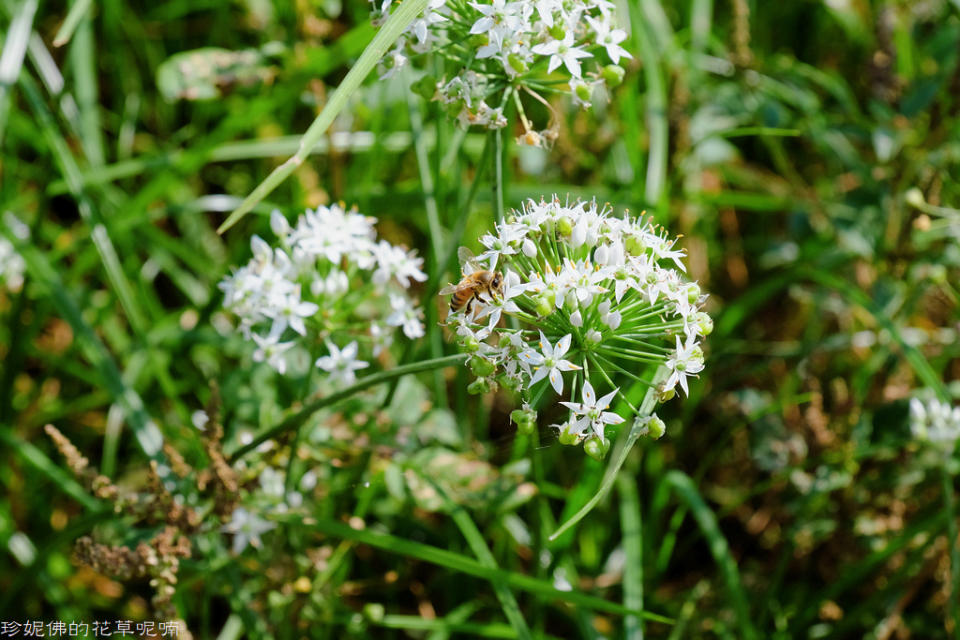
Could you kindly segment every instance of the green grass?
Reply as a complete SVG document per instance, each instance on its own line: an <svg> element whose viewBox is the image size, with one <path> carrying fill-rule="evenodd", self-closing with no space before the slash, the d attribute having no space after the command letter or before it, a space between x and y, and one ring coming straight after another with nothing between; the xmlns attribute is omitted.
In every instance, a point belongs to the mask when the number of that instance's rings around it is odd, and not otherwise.
<svg viewBox="0 0 960 640"><path fill-rule="evenodd" d="M24 288L0 292L0 620L148 620L152 613L148 580L116 581L72 562L77 538L133 547L160 532L159 520L116 513L70 471L42 428L51 422L121 488L145 490L150 459L172 467L168 443L194 470L175 490L212 505L211 452L190 418L219 392L226 458L239 470L238 498L253 501L263 467L283 469L287 491L309 470L318 478L300 513L279 517L260 547L236 557L212 512L191 535L192 556L181 560L173 606L197 637L792 638L959 637L956 456L938 457L909 434L908 398L922 389L954 405L960 398L960 219L960 92L960 3L744 3L686 2L623 2L633 61L609 101L582 113L557 98L559 137L549 150L521 148L514 130L459 129L439 105L409 91L424 69L442 76L443 61L426 56L387 82L370 72L426 1L406 0L379 31L369 24L369 2L75 2L59 4L6 0L0 4L0 213L12 212L31 229L27 240L2 221L0 237L12 243L26 264ZM706 340L706 368L685 396L656 408L668 432L657 442L621 428L619 445L600 463L556 442L557 409L543 408L534 437L516 434L509 393L473 396L436 291L459 276L455 255L526 199L557 192L647 213L681 239L689 274L708 294L715 330ZM348 389L330 394L312 377L282 378L252 361L248 344L224 327L220 279L250 258L250 235L271 236L268 215L275 206L292 218L305 208L340 200L378 218L380 236L421 252L429 279L415 289L425 308L427 336L395 348ZM169 99L157 76L174 55L210 47L259 53L268 73L246 86L221 77L214 100ZM627 371L608 369L630 403L639 404L648 390Z"/></svg>

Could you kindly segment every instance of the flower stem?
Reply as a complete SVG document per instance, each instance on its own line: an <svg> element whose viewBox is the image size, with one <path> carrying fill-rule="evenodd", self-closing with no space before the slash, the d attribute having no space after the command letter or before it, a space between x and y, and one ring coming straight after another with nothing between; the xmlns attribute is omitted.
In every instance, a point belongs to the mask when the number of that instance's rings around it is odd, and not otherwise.
<svg viewBox="0 0 960 640"><path fill-rule="evenodd" d="M960 551L957 546L958 531L956 518L953 479L945 463L941 468L941 473L943 488L944 506L947 518L947 532L950 563L950 585L949 606L950 616L953 621L954 636L960 639Z"/></svg>
<svg viewBox="0 0 960 640"><path fill-rule="evenodd" d="M631 449L640 437L643 428L636 420L630 427L619 439L598 491L582 508L564 523L549 537L549 541L553 542L587 515L603 498L610 490ZM637 413L641 417L649 415L653 410L657 402L656 387L659 381L666 378L668 371L666 367L660 366L654 376L654 382L647 391Z"/></svg>
<svg viewBox="0 0 960 640"><path fill-rule="evenodd" d="M503 153L502 130L498 128L493 133L495 142L494 157L494 200L496 211L496 221L501 223L504 219L504 199L503 176Z"/></svg>
<svg viewBox="0 0 960 640"><path fill-rule="evenodd" d="M351 386L326 396L314 399L278 424L263 431L257 435L248 443L240 447L229 456L232 462L273 437L288 430L297 430L317 411L334 404L370 387L406 375L462 363L467 358L467 354L456 354L405 365L362 378Z"/></svg>

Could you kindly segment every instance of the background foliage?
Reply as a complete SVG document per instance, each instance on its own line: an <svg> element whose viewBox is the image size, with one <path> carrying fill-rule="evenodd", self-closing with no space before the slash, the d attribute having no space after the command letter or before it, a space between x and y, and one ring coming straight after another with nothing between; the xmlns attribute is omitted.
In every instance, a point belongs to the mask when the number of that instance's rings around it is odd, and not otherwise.
<svg viewBox="0 0 960 640"><path fill-rule="evenodd" d="M960 6L946 1L790 2L636 0L622 3L634 59L611 101L585 113L558 101L565 116L552 149L520 147L504 136L505 202L566 192L648 213L683 239L690 274L709 294L716 329L707 341L707 367L688 397L666 405L667 437L640 443L612 493L575 531L548 545L544 537L594 492L605 467L556 442L545 418L535 440L516 437L507 396L468 397L463 368L428 373L380 388L316 417L291 459L284 440L245 470L252 484L263 465L285 465L290 478L312 468L319 482L305 497L309 518L295 516L238 559L216 527L199 534L193 557L183 561L174 605L197 637L301 637L515 637L507 602L514 597L534 635L768 638L944 637L957 631L949 620L951 513L943 506L955 479L910 438L906 399L920 387L960 396L959 339L960 203ZM373 34L367 3L332 0L59 4L2 0L3 55L0 67L0 206L30 226L30 241L17 244L28 268L22 291L0 290L0 619L138 619L151 616L148 584L113 580L70 562L74 539L92 533L130 545L147 535L107 509L70 475L42 427L53 422L99 470L121 485L142 486L147 463L141 447L159 432L194 464L206 464L190 415L210 402L212 382L219 384L228 451L302 398L303 383L252 365L244 343L225 328L217 282L249 256L249 235L269 233L268 214L341 200L379 218L380 235L421 250L430 274L440 278L454 246L490 227L494 208L486 132L457 130L437 106L409 92L414 75L367 81L304 165L223 237L214 231L229 211L286 156ZM387 366L454 353L436 323L445 302L426 301L428 334ZM595 598L571 604L548 589L552 584ZM621 605L670 617L671 624L625 615ZM342 523L349 518L367 521L363 532Z"/></svg>

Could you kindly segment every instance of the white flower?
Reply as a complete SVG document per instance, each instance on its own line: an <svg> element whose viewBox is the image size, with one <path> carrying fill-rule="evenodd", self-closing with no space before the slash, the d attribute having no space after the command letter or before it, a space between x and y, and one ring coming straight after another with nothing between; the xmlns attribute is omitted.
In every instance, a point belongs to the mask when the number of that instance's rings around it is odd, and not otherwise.
<svg viewBox="0 0 960 640"><path fill-rule="evenodd" d="M283 497L284 493L284 474L272 467L269 466L264 468L259 478L261 489L265 495L271 498L279 499Z"/></svg>
<svg viewBox="0 0 960 640"><path fill-rule="evenodd" d="M412 339L422 337L425 333L424 327L420 317L420 312L409 300L404 297L396 295L391 295L390 300L390 304L393 311L386 319L386 323L391 326L400 326L407 337Z"/></svg>
<svg viewBox="0 0 960 640"><path fill-rule="evenodd" d="M598 437L603 441L605 425L610 424L619 424L625 422L624 418L615 413L605 411L609 406L612 399L619 389L615 389L597 400L592 384L588 381L584 383L582 394L583 403L560 402L576 415L580 417L571 423L570 431L574 433L582 434L589 425Z"/></svg>
<svg viewBox="0 0 960 640"><path fill-rule="evenodd" d="M960 436L960 407L952 407L948 404L931 398L926 403L915 397L910 400L911 431L916 438L930 442L935 445L945 449L952 449Z"/></svg>
<svg viewBox="0 0 960 640"><path fill-rule="evenodd" d="M196 428L200 431L205 431L207 423L209 422L209 417L206 411L202 410L196 410L191 415L191 422L195 428Z"/></svg>
<svg viewBox="0 0 960 640"><path fill-rule="evenodd" d="M591 57L591 54L574 45L573 33L568 32L562 40L555 40L533 47L532 51L537 54L550 56L548 64L548 73L553 71L558 67L563 64L574 77L581 78L581 66L579 59Z"/></svg>
<svg viewBox="0 0 960 640"><path fill-rule="evenodd" d="M703 370L704 366L703 355L695 340L695 336L688 337L686 344L682 344L679 336L676 336L676 349L674 353L666 362L671 371L670 375L664 384L664 389L673 389L678 381L686 396L688 393L687 376L696 374Z"/></svg>
<svg viewBox="0 0 960 640"><path fill-rule="evenodd" d="M251 337L258 346L253 355L254 362L265 362L283 376L286 371L287 363L283 354L295 344L292 341L288 342L279 342L278 336L272 333L267 336L262 336L255 333Z"/></svg>
<svg viewBox="0 0 960 640"><path fill-rule="evenodd" d="M221 526L221 531L233 534L234 538L232 547L234 554L239 554L249 545L259 549L262 545L260 535L275 528L276 524L261 518L242 507L237 507L232 514L231 521Z"/></svg>
<svg viewBox="0 0 960 640"><path fill-rule="evenodd" d="M521 361L533 366L534 373L531 377L530 386L534 385L547 376L556 393L561 395L563 388L562 371L572 371L582 368L563 358L571 346L571 334L564 335L553 347L541 330L540 335L540 347L542 354L532 350L527 350L520 354Z"/></svg>
<svg viewBox="0 0 960 640"><path fill-rule="evenodd" d="M358 360L358 346L355 340L341 350L331 342L327 341L328 355L318 358L315 365L330 374L331 382L335 384L341 383L345 385L353 384L356 380L355 371L368 367L368 362Z"/></svg>
<svg viewBox="0 0 960 640"><path fill-rule="evenodd" d="M373 247L373 252L377 267L373 274L373 281L380 285L384 284L393 276L405 288L409 287L409 278L422 282L428 277L421 269L424 260L416 256L415 252L408 252L385 241L381 240L379 244Z"/></svg>
<svg viewBox="0 0 960 640"><path fill-rule="evenodd" d="M596 42L605 48L608 56L614 64L619 64L620 57L632 58L631 54L618 44L622 42L627 38L626 32L621 29L611 29L611 25L606 20L596 20L591 17L587 17L587 21L593 29L596 35Z"/></svg>

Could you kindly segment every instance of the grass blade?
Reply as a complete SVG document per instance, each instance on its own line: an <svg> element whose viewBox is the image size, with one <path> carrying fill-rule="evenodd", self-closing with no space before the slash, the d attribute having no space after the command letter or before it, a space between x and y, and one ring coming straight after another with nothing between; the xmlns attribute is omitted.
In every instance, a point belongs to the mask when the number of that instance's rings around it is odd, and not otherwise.
<svg viewBox="0 0 960 640"><path fill-rule="evenodd" d="M426 7L428 0L404 0L397 11L392 14L361 55L356 64L352 67L327 104L302 137L297 152L285 162L275 169L261 184L257 186L218 228L218 233L223 233L235 224L257 204L267 196L303 162L339 113L346 105L350 97L359 87L372 69L401 34Z"/></svg>
<svg viewBox="0 0 960 640"><path fill-rule="evenodd" d="M759 637L751 622L748 600L740 579L737 564L730 551L728 543L719 528L715 515L700 495L692 479L684 473L675 470L668 473L665 480L674 490L679 499L687 505L708 543L710 551L718 565L729 593L740 628L742 638L749 640Z"/></svg>
<svg viewBox="0 0 960 640"><path fill-rule="evenodd" d="M567 602L590 609L621 615L635 614L649 620L671 624L673 619L649 612L628 609L616 603L576 591L562 591L553 587L550 583L527 576L485 566L472 558L432 546L408 540L389 534L368 529L358 530L335 520L322 519L309 522L314 530L327 535L350 540L401 555L411 557L469 575L489 580L502 580L511 587L532 593L540 597Z"/></svg>
<svg viewBox="0 0 960 640"><path fill-rule="evenodd" d="M623 595L624 606L630 609L643 609L643 540L642 515L636 483L626 472L620 472L617 485L620 498L620 510L623 546L625 551L626 561L624 572ZM644 634L642 619L629 614L624 621L626 638L630 640L643 640Z"/></svg>
<svg viewBox="0 0 960 640"><path fill-rule="evenodd" d="M53 43L53 47L60 47L68 43L77 27L92 5L92 0L75 0L70 9L63 23L55 36Z"/></svg>

